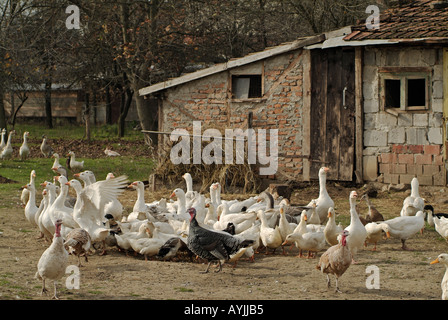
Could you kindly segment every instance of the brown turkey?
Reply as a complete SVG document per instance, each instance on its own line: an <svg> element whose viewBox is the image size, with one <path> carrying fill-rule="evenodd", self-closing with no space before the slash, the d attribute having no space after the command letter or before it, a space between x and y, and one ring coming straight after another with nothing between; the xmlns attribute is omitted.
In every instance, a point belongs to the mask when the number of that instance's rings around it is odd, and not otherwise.
<svg viewBox="0 0 448 320"><path fill-rule="evenodd" d="M330 281L329 274L335 275L336 281L336 292L340 292L338 284L338 278L344 274L351 264L352 260L352 255L348 247L347 248L346 238L349 234L348 230L344 230L341 235L340 243L331 247L325 252L322 255L316 268L322 272L327 274L327 287L330 287Z"/></svg>

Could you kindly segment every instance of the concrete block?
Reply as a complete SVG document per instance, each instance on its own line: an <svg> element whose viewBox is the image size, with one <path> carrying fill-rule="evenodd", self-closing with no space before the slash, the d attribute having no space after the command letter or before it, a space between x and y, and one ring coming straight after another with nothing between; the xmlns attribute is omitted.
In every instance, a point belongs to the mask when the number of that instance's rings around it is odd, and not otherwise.
<svg viewBox="0 0 448 320"><path fill-rule="evenodd" d="M378 81L374 81L372 82L364 82L363 85L363 95L364 99L368 100L372 99L373 100L377 100L378 98Z"/></svg>
<svg viewBox="0 0 448 320"><path fill-rule="evenodd" d="M428 122L430 127L432 127L441 128L443 125L443 113L439 112L435 112L429 115L429 117Z"/></svg>
<svg viewBox="0 0 448 320"><path fill-rule="evenodd" d="M412 174L401 174L399 180L401 184L410 184L412 179L416 176Z"/></svg>
<svg viewBox="0 0 448 320"><path fill-rule="evenodd" d="M433 185L440 186L445 186L446 182L446 178L444 173L442 169L438 174L433 175Z"/></svg>
<svg viewBox="0 0 448 320"><path fill-rule="evenodd" d="M379 101L376 99L368 99L364 100L364 112L367 113L377 113L379 110Z"/></svg>
<svg viewBox="0 0 448 320"><path fill-rule="evenodd" d="M363 176L364 180L369 181L376 181L378 176L378 164L377 157L375 156L364 156L363 159Z"/></svg>
<svg viewBox="0 0 448 320"><path fill-rule="evenodd" d="M376 147L387 146L387 132L383 131L373 130L369 130L371 131L365 131L364 134L364 146L369 147Z"/></svg>
<svg viewBox="0 0 448 320"><path fill-rule="evenodd" d="M433 112L443 113L443 99L439 98L434 98L433 96L432 103L432 108Z"/></svg>
<svg viewBox="0 0 448 320"><path fill-rule="evenodd" d="M391 129L388 133L388 143L395 143L400 144L405 143L405 128L401 127L397 127L393 129Z"/></svg>
<svg viewBox="0 0 448 320"><path fill-rule="evenodd" d="M433 185L433 180L432 175L417 175L418 180L420 185L424 185L428 186L429 185Z"/></svg>
<svg viewBox="0 0 448 320"><path fill-rule="evenodd" d="M412 114L406 113L402 113L404 114L399 114L398 119L398 126L407 127L411 127L413 119Z"/></svg>
<svg viewBox="0 0 448 320"><path fill-rule="evenodd" d="M416 145L423 145L428 143L426 135L426 129L424 128L407 128L406 131L406 142L407 144Z"/></svg>
<svg viewBox="0 0 448 320"><path fill-rule="evenodd" d="M394 184L394 185L398 184L400 179L400 175L398 174L386 174L386 173L383 175L384 179L384 183L389 184Z"/></svg>
<svg viewBox="0 0 448 320"><path fill-rule="evenodd" d="M376 128L376 122L377 116L376 118L376 113L365 113L364 116L364 129L367 130L371 130Z"/></svg>
<svg viewBox="0 0 448 320"><path fill-rule="evenodd" d="M418 127L427 127L428 125L428 114L424 113L425 114L413 114L413 126Z"/></svg>
<svg viewBox="0 0 448 320"><path fill-rule="evenodd" d="M433 85L432 86L433 90L432 95L433 99L443 99L443 81L439 81L433 81Z"/></svg>
<svg viewBox="0 0 448 320"><path fill-rule="evenodd" d="M433 66L433 74L432 79L437 81L439 80L443 80L443 66L442 64L438 64Z"/></svg>
<svg viewBox="0 0 448 320"><path fill-rule="evenodd" d="M367 66L375 66L376 64L376 52L372 50L367 50L367 48L364 52L364 68Z"/></svg>
<svg viewBox="0 0 448 320"><path fill-rule="evenodd" d="M377 114L376 124L376 128L379 129L384 129L388 130L397 126L397 117L395 117L395 116L385 112L381 112Z"/></svg>
<svg viewBox="0 0 448 320"><path fill-rule="evenodd" d="M428 141L433 144L441 144L443 143L443 139L442 128L429 128L428 133Z"/></svg>

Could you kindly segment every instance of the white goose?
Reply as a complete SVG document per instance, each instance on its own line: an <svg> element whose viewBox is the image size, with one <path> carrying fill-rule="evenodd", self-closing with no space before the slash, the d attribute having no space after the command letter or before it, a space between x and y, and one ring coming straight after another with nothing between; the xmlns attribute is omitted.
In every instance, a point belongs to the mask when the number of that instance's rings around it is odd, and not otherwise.
<svg viewBox="0 0 448 320"><path fill-rule="evenodd" d="M425 223L425 214L423 211L419 211L415 216L402 216L387 220L379 224L387 224L389 229L389 236L400 239L402 243L402 250L410 250L405 243L407 239L408 239L420 231L422 234Z"/></svg>
<svg viewBox="0 0 448 320"><path fill-rule="evenodd" d="M411 195L405 198L402 209L400 213L401 216L415 216L418 211L423 211L424 209L424 199L420 197L419 192L419 182L418 180L415 176L411 181Z"/></svg>
<svg viewBox="0 0 448 320"><path fill-rule="evenodd" d="M102 242L103 248L101 255L106 254L105 238L109 235L109 229L103 227L102 220L104 216L104 205L116 198L124 191L123 189L127 184L127 176L121 176L113 179L99 181L83 189L80 182L75 179L70 180L67 184L75 189L77 197L73 213L73 217L80 227L84 229L90 234L93 243L96 242Z"/></svg>
<svg viewBox="0 0 448 320"><path fill-rule="evenodd" d="M39 209L36 204L36 192L35 185L30 183L22 187L26 189L27 189L29 193L29 196L28 201L25 207L25 216L27 220L28 221L34 226L38 226L35 220L35 216L39 210Z"/></svg>
<svg viewBox="0 0 448 320"><path fill-rule="evenodd" d="M6 133L7 132L5 128L4 127L1 131L1 135L0 148L0 153L2 150L6 145L5 139Z"/></svg>
<svg viewBox="0 0 448 320"><path fill-rule="evenodd" d="M19 154L22 160L24 160L28 157L30 153L30 149L27 142L27 139L29 135L29 133L27 130L23 135L23 142L19 150Z"/></svg>
<svg viewBox="0 0 448 320"><path fill-rule="evenodd" d="M120 220L122 217L122 213L123 215L124 208L120 201L116 198L113 199L113 200L107 203L106 204L104 210L105 215L109 214L112 215L115 220ZM106 181L110 179L115 178L114 174L112 173L108 173L106 177ZM91 177L91 181L93 181L92 176L94 180L95 178L92 171Z"/></svg>
<svg viewBox="0 0 448 320"><path fill-rule="evenodd" d="M21 195L21 201L23 205L26 205L28 201L29 193L30 192L27 188L23 188ZM35 188L35 180L36 174L35 170L31 170L30 176L30 180L29 184L32 184Z"/></svg>
<svg viewBox="0 0 448 320"><path fill-rule="evenodd" d="M226 228L229 223L233 223L235 227L235 233L237 234L251 227L257 218L257 212L253 211L245 213L230 213L227 203L222 203L218 208L217 212L218 214L218 220L213 226L215 230L221 230Z"/></svg>
<svg viewBox="0 0 448 320"><path fill-rule="evenodd" d="M354 258L359 248L361 248L363 245L367 236L367 232L364 226L360 220L359 216L356 210L356 205L357 191L351 191L349 199L350 203L350 217L351 215L350 225L343 230L348 230L349 234L347 237L347 245L349 249L352 254L353 259L352 263L356 263Z"/></svg>
<svg viewBox="0 0 448 320"><path fill-rule="evenodd" d="M442 296L442 300L448 300L448 254L442 253L444 254L441 254L434 260L429 264L443 263L445 265L446 269L445 273L441 282Z"/></svg>
<svg viewBox="0 0 448 320"><path fill-rule="evenodd" d="M15 135L15 130L13 130L9 133L7 142L5 146L2 150L0 156L1 159L11 158L13 153L13 148L11 143L12 141L12 136Z"/></svg>
<svg viewBox="0 0 448 320"><path fill-rule="evenodd" d="M70 166L71 170L75 171L79 171L83 169L84 165L84 161L77 161L75 157L75 153L73 151L69 151L68 155L70 156Z"/></svg>
<svg viewBox="0 0 448 320"><path fill-rule="evenodd" d="M324 234L327 242L330 246L337 245L338 243L338 236L341 234L343 230L341 226L336 224L335 217L336 219L335 211L333 207L330 207L328 211L328 220L324 229Z"/></svg>
<svg viewBox="0 0 448 320"><path fill-rule="evenodd" d="M45 209L41 214L39 220L39 224L43 229L43 233L49 241L53 236L55 231L54 223L55 219L52 217L50 208L54 202L57 196L56 191L56 185L50 182L46 181L40 185L47 190L48 196L48 200Z"/></svg>
<svg viewBox="0 0 448 320"><path fill-rule="evenodd" d="M434 222L434 226L436 231L440 235L446 240L448 241L448 218L442 217L440 217L440 218L432 214L434 213L431 212L427 214L432 216L432 221Z"/></svg>
<svg viewBox="0 0 448 320"><path fill-rule="evenodd" d="M51 205L48 209L49 214L53 222L57 220L62 220L61 234L65 238L68 233L74 229L79 227L78 223L74 220L73 215L73 209L66 206L65 207L65 203L69 189L66 183L68 182L66 176L58 176L54 179L59 182L61 190L59 194Z"/></svg>
<svg viewBox="0 0 448 320"><path fill-rule="evenodd" d="M149 209L145 202L144 187L144 183L141 181L135 181L130 184L127 188L137 190L137 198L135 204L134 204L132 213L130 213L128 217L128 221L136 219L136 215L137 216L139 212L148 212Z"/></svg>
<svg viewBox="0 0 448 320"><path fill-rule="evenodd" d="M130 240L133 239L149 238L148 229L149 229L148 222L141 224L138 231L136 232L132 232L124 233L120 235L115 235L117 242L118 247L122 249L126 252L126 255L128 255L128 250L132 248ZM137 250L134 251L138 252Z"/></svg>
<svg viewBox="0 0 448 320"><path fill-rule="evenodd" d="M260 238L262 242L266 249L265 254L268 254L268 249L273 249L275 254L275 250L282 245L282 239L278 225L274 228L270 227L265 214L264 210L258 210L257 214L261 221L260 234Z"/></svg>
<svg viewBox="0 0 448 320"><path fill-rule="evenodd" d="M367 232L367 236L365 241L365 245L367 248L367 243L373 243L375 247L371 250L376 252L377 246L377 242L382 239L383 233L384 231L389 239L390 233L389 228L387 224L382 224L374 222L370 222L365 225L365 228Z"/></svg>
<svg viewBox="0 0 448 320"><path fill-rule="evenodd" d="M187 207L185 193L181 188L176 188L172 193L169 198L177 197L177 212L176 210L177 215L173 218L179 219L177 220L189 221L190 218L188 213L187 212Z"/></svg>
<svg viewBox="0 0 448 320"><path fill-rule="evenodd" d="M319 198L315 199L316 203L316 211L320 219L320 223L326 223L329 208L334 206L334 202L328 193L326 186L326 177L327 173L330 169L326 167L322 167L319 171ZM312 206L313 201L311 201L307 206Z"/></svg>
<svg viewBox="0 0 448 320"><path fill-rule="evenodd" d="M282 245L290 244L294 243L299 250L299 254L298 257L302 257L302 250L308 250L308 259L312 256L312 252L316 252L320 251L324 247L326 243L325 236L323 229L317 229L311 225L307 225L307 216L305 213L304 209L299 219L301 219L299 223L292 233L288 235Z"/></svg>
<svg viewBox="0 0 448 320"><path fill-rule="evenodd" d="M185 180L186 184L187 190L185 194L187 202L193 200L193 199L195 196L195 194L193 188L193 181L192 177L190 173L186 173L181 177Z"/></svg>

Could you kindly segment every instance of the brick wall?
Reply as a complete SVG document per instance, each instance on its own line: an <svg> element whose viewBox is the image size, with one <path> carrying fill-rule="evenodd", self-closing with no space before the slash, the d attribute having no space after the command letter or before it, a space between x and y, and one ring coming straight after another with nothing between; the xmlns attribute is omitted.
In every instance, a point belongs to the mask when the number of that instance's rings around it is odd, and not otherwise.
<svg viewBox="0 0 448 320"><path fill-rule="evenodd" d="M278 159L278 171L276 175L269 177L281 179L287 177L298 178L302 173L302 158L299 157L302 151L302 82L303 84L301 50L273 57L260 62L238 68L230 71L240 74L264 73L264 92L271 92L265 99L238 101L227 100L227 92L230 88L228 72L222 72L172 88L166 91L163 101L163 112L159 126L160 131L170 132L176 128L187 129L191 134L193 121L201 121L202 129L215 128L224 133L224 129L247 129L247 124L249 112L253 113L252 129L278 129L279 146ZM164 144L170 139L168 135L159 141Z"/></svg>

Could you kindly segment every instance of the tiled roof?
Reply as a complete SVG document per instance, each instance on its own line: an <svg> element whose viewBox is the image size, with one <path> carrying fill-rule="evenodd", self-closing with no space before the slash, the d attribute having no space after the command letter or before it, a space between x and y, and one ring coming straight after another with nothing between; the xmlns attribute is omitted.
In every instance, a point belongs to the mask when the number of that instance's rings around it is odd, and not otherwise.
<svg viewBox="0 0 448 320"><path fill-rule="evenodd" d="M388 9L380 13L380 26L378 30L368 30L364 22L352 27L352 33L343 38L347 41L358 40L387 39L421 39L448 40L448 0L441 1L415 0L399 7Z"/></svg>

